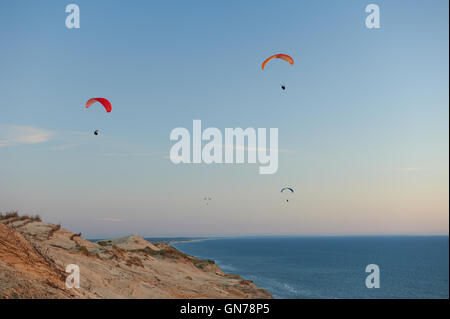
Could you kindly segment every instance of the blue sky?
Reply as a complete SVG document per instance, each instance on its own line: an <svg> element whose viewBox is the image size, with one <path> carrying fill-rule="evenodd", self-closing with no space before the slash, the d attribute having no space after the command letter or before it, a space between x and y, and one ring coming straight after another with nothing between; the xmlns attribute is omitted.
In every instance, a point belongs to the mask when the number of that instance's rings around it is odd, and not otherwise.
<svg viewBox="0 0 450 319"><path fill-rule="evenodd" d="M108 236L135 233L147 236L209 235L435 233L448 233L448 1L356 1L75 1L81 11L81 29L70 30L65 27L65 3L60 1L1 1L0 6L0 204L0 210L17 209L25 213L38 213L46 219L89 236ZM174 127L191 128L193 119L201 119L204 127L278 127L280 148L278 173L268 176L258 175L257 165L174 165L167 159L171 145L169 134ZM381 29L370 30L365 27L365 5L376 2L381 8ZM85 100L96 96L109 98L113 105L113 112L107 115L100 107L84 110ZM294 57L295 65L275 61L262 72L260 66L265 58L280 51ZM287 206L280 197L279 189L286 185L295 186L296 194ZM206 207L202 201L203 196L213 196L213 202ZM100 128L101 136L93 137L92 131ZM284 93L280 88L281 82L288 87Z"/></svg>

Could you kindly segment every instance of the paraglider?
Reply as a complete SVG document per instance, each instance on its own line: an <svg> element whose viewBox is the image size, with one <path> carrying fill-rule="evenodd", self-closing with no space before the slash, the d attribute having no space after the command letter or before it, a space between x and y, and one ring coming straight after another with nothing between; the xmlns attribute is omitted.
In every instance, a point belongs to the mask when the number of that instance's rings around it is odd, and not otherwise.
<svg viewBox="0 0 450 319"><path fill-rule="evenodd" d="M286 61L291 65L295 64L293 58L288 55L284 54L276 54L266 59L262 64L262 69L263 71L267 63L271 60L275 58L278 58Z"/></svg>
<svg viewBox="0 0 450 319"><path fill-rule="evenodd" d="M286 61L291 65L295 64L293 58L288 55L284 54L276 54L266 59L262 64L262 69L263 71L267 63L273 59L277 58ZM286 86L285 84L281 84L281 88L284 92L286 90Z"/></svg>
<svg viewBox="0 0 450 319"><path fill-rule="evenodd" d="M103 98L91 98L86 102L86 106L84 107L88 108L93 104L97 102L98 102L103 105L103 106L108 113L112 111L112 106L110 102L107 99ZM95 137L99 135L99 130L95 130L94 133Z"/></svg>
<svg viewBox="0 0 450 319"><path fill-rule="evenodd" d="M294 189L291 187L283 187L280 192L282 193L286 192L290 194L290 193L294 193ZM286 199L286 202L289 202L289 199Z"/></svg>
<svg viewBox="0 0 450 319"><path fill-rule="evenodd" d="M105 109L108 113L112 111L112 106L110 102L107 99L103 98L90 98L86 103L86 108L88 108L93 104L96 102L97 102L101 103L104 107Z"/></svg>

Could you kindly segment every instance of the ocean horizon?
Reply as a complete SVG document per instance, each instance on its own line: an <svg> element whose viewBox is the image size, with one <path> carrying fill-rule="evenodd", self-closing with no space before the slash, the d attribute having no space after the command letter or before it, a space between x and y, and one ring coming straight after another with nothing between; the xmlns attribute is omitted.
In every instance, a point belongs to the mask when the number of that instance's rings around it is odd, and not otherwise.
<svg viewBox="0 0 450 319"><path fill-rule="evenodd" d="M276 298L297 299L309 298L338 299L370 298L383 299L410 298L449 299L449 237L445 235L355 235L353 236L267 236L233 237L183 239L182 241L174 241L170 244L184 253L203 259L212 259L223 271L239 275L243 278L254 281L258 286L267 290ZM365 282L368 275L365 270L368 264L377 264L380 270L380 288L367 288Z"/></svg>

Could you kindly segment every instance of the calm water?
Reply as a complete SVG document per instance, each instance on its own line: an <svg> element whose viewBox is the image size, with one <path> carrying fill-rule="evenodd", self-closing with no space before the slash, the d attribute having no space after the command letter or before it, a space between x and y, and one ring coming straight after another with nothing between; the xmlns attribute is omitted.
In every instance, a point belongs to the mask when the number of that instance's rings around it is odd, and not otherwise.
<svg viewBox="0 0 450 319"><path fill-rule="evenodd" d="M449 298L449 243L448 236L421 237L400 237L281 237L216 239L174 243L173 246L186 253L197 257L214 260L224 271L239 274L244 278L253 280L257 285L266 289L276 298ZM369 264L377 264L380 269L380 289L368 289L365 285L365 267Z"/></svg>

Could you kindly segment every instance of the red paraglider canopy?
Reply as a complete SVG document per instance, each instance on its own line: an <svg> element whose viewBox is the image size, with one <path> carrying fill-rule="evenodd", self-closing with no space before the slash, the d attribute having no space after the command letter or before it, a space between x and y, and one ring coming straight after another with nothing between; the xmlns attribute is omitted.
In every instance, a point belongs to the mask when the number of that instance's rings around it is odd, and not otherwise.
<svg viewBox="0 0 450 319"><path fill-rule="evenodd" d="M107 99L103 98L90 98L86 103L86 108L89 108L93 103L98 102L102 104L107 112L111 112L112 108L112 106L110 102Z"/></svg>

